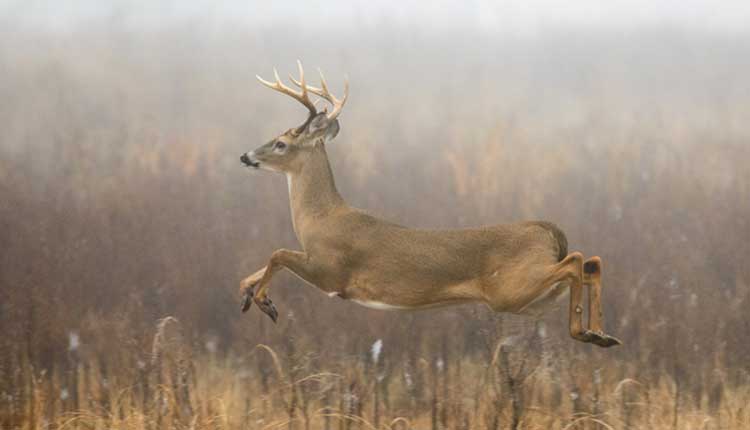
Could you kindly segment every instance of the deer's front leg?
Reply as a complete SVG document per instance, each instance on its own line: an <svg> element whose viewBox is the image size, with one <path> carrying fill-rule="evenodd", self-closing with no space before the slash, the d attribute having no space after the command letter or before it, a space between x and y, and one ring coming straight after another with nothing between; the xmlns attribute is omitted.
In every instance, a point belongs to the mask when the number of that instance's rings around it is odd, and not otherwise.
<svg viewBox="0 0 750 430"><path fill-rule="evenodd" d="M262 278L266 270L266 267L263 268L257 271L253 274L244 279L240 283L240 296L242 299L241 308L242 312L246 312L251 307L252 301L254 294L254 288Z"/></svg>
<svg viewBox="0 0 750 430"><path fill-rule="evenodd" d="M261 278L257 283L257 291L252 298L259 308L271 318L275 323L278 317L278 313L272 302L267 296L266 290L273 275L282 268L286 268L293 272L304 279L309 279L309 274L311 270L308 259L306 254L302 252L279 249L273 253L266 267L249 278L254 278L257 274ZM261 275L258 274L262 271Z"/></svg>

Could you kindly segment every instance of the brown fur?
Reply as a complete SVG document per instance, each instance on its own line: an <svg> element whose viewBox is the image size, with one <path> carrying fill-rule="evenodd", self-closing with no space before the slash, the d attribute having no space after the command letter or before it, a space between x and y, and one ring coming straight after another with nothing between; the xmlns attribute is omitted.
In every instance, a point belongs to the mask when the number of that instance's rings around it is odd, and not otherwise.
<svg viewBox="0 0 750 430"><path fill-rule="evenodd" d="M542 227L546 229L552 234L555 239L557 243L558 257L558 261L562 261L568 254L567 250L568 244L567 239L563 231L553 223L545 221L536 221L535 223Z"/></svg>
<svg viewBox="0 0 750 430"><path fill-rule="evenodd" d="M375 217L348 205L337 191L324 144L336 134L325 127L339 127L335 119L327 125L322 117L314 121L316 130L289 131L256 150L243 155L243 161L254 167L284 172L288 176L293 228L303 251L278 250L272 254L267 265L242 281L240 288L245 298L244 311L250 306L250 298L275 320L277 312L267 295L268 282L276 271L285 267L310 284L330 294L371 306L400 309L418 309L470 302L482 302L499 312L527 313L560 294L566 286L570 288L570 332L575 339L603 346L611 346L620 342L601 332L600 279L600 260L597 256L587 261L587 267L597 266L596 275L584 274L584 259L579 252L567 254L567 241L563 232L552 223L540 221L505 224L458 230L424 230L407 228ZM584 283L591 288L589 330L583 327L582 290ZM286 143L283 152L275 144L279 141Z"/></svg>

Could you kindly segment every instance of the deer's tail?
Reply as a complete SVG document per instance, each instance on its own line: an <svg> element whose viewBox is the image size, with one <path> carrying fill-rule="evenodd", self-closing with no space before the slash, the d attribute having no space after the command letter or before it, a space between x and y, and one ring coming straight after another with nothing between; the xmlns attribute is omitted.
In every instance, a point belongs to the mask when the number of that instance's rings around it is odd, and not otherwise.
<svg viewBox="0 0 750 430"><path fill-rule="evenodd" d="M568 252L568 244L567 239L563 231L553 223L545 221L537 221L536 224L546 229L552 236L556 242L557 248L557 254L558 262L563 260L567 256Z"/></svg>

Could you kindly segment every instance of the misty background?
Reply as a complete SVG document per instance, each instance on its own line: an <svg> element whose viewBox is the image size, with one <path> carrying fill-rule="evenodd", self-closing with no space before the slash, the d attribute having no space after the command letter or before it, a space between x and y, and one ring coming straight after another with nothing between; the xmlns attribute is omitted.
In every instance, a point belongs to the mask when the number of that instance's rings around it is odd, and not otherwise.
<svg viewBox="0 0 750 430"><path fill-rule="evenodd" d="M493 361L496 346L506 348L509 368L529 358L548 357L535 368L550 369L523 401L549 411L561 429L569 413L608 413L613 425L681 428L679 418L740 429L749 416L736 408L747 399L749 338L750 172L750 7L744 3L674 2L398 2L330 1L323 4L271 2L0 2L0 332L0 420L7 425L31 425L85 407L81 369L92 369L129 386L134 379L144 400L151 393L140 370L152 359L155 325L166 316L176 317L195 366L251 375L224 397L241 406L249 392L275 398L268 387L270 362L256 353L258 343L286 353L282 364L302 376L313 372L336 371L365 388L378 383L368 372L372 346L379 339L390 386L397 393L378 413L411 414L413 420L438 408L457 423L502 411L502 419L520 413L508 401L507 376L490 403L464 392ZM425 228L455 228L532 219L552 220L566 232L572 250L602 257L605 330L623 340L624 347L601 351L567 338L567 306L551 311L541 324L524 317L499 316L478 305L409 313L383 313L329 298L285 272L274 278L270 293L281 314L278 326L255 309L239 314L238 282L264 265L275 248L299 248L292 230L284 176L244 169L238 157L305 119L301 105L260 85L254 77L294 74L300 58L312 83L320 66L335 94L342 94L345 74L352 92L340 119L342 131L327 147L339 190L349 203L401 224ZM601 404L590 383L595 372L612 394L619 381L634 380L669 407L649 413ZM441 402L428 383L418 391L404 378L438 359L446 369L477 368L446 380ZM267 424L282 406L277 398L262 410ZM30 399L47 389L52 400L41 406ZM200 390L186 399L196 417ZM360 393L363 406L378 402Z"/></svg>

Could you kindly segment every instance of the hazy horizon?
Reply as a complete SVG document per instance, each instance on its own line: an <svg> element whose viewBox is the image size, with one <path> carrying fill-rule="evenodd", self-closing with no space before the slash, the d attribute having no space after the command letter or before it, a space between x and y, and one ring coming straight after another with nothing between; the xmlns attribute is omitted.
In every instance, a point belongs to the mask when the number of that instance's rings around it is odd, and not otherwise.
<svg viewBox="0 0 750 430"><path fill-rule="evenodd" d="M218 26L230 24L267 27L281 25L333 28L373 28L385 24L420 30L464 29L515 36L526 36L542 34L548 31L574 30L637 31L658 28L672 28L677 30L719 33L747 33L750 29L750 3L738 1L716 3L702 0L652 2L647 0L603 2L594 0L570 2L553 0L507 1L476 0L464 2L408 2L393 0L375 2L363 0L331 0L321 5L310 2L256 1L249 2L237 0L220 2L192 0L188 1L150 1L142 0L103 2L94 0L78 0L73 2L5 0L0 3L0 20L5 20L5 25L15 25L40 30L70 30L91 24L106 23L127 26L134 30L159 27L180 22L196 22Z"/></svg>

